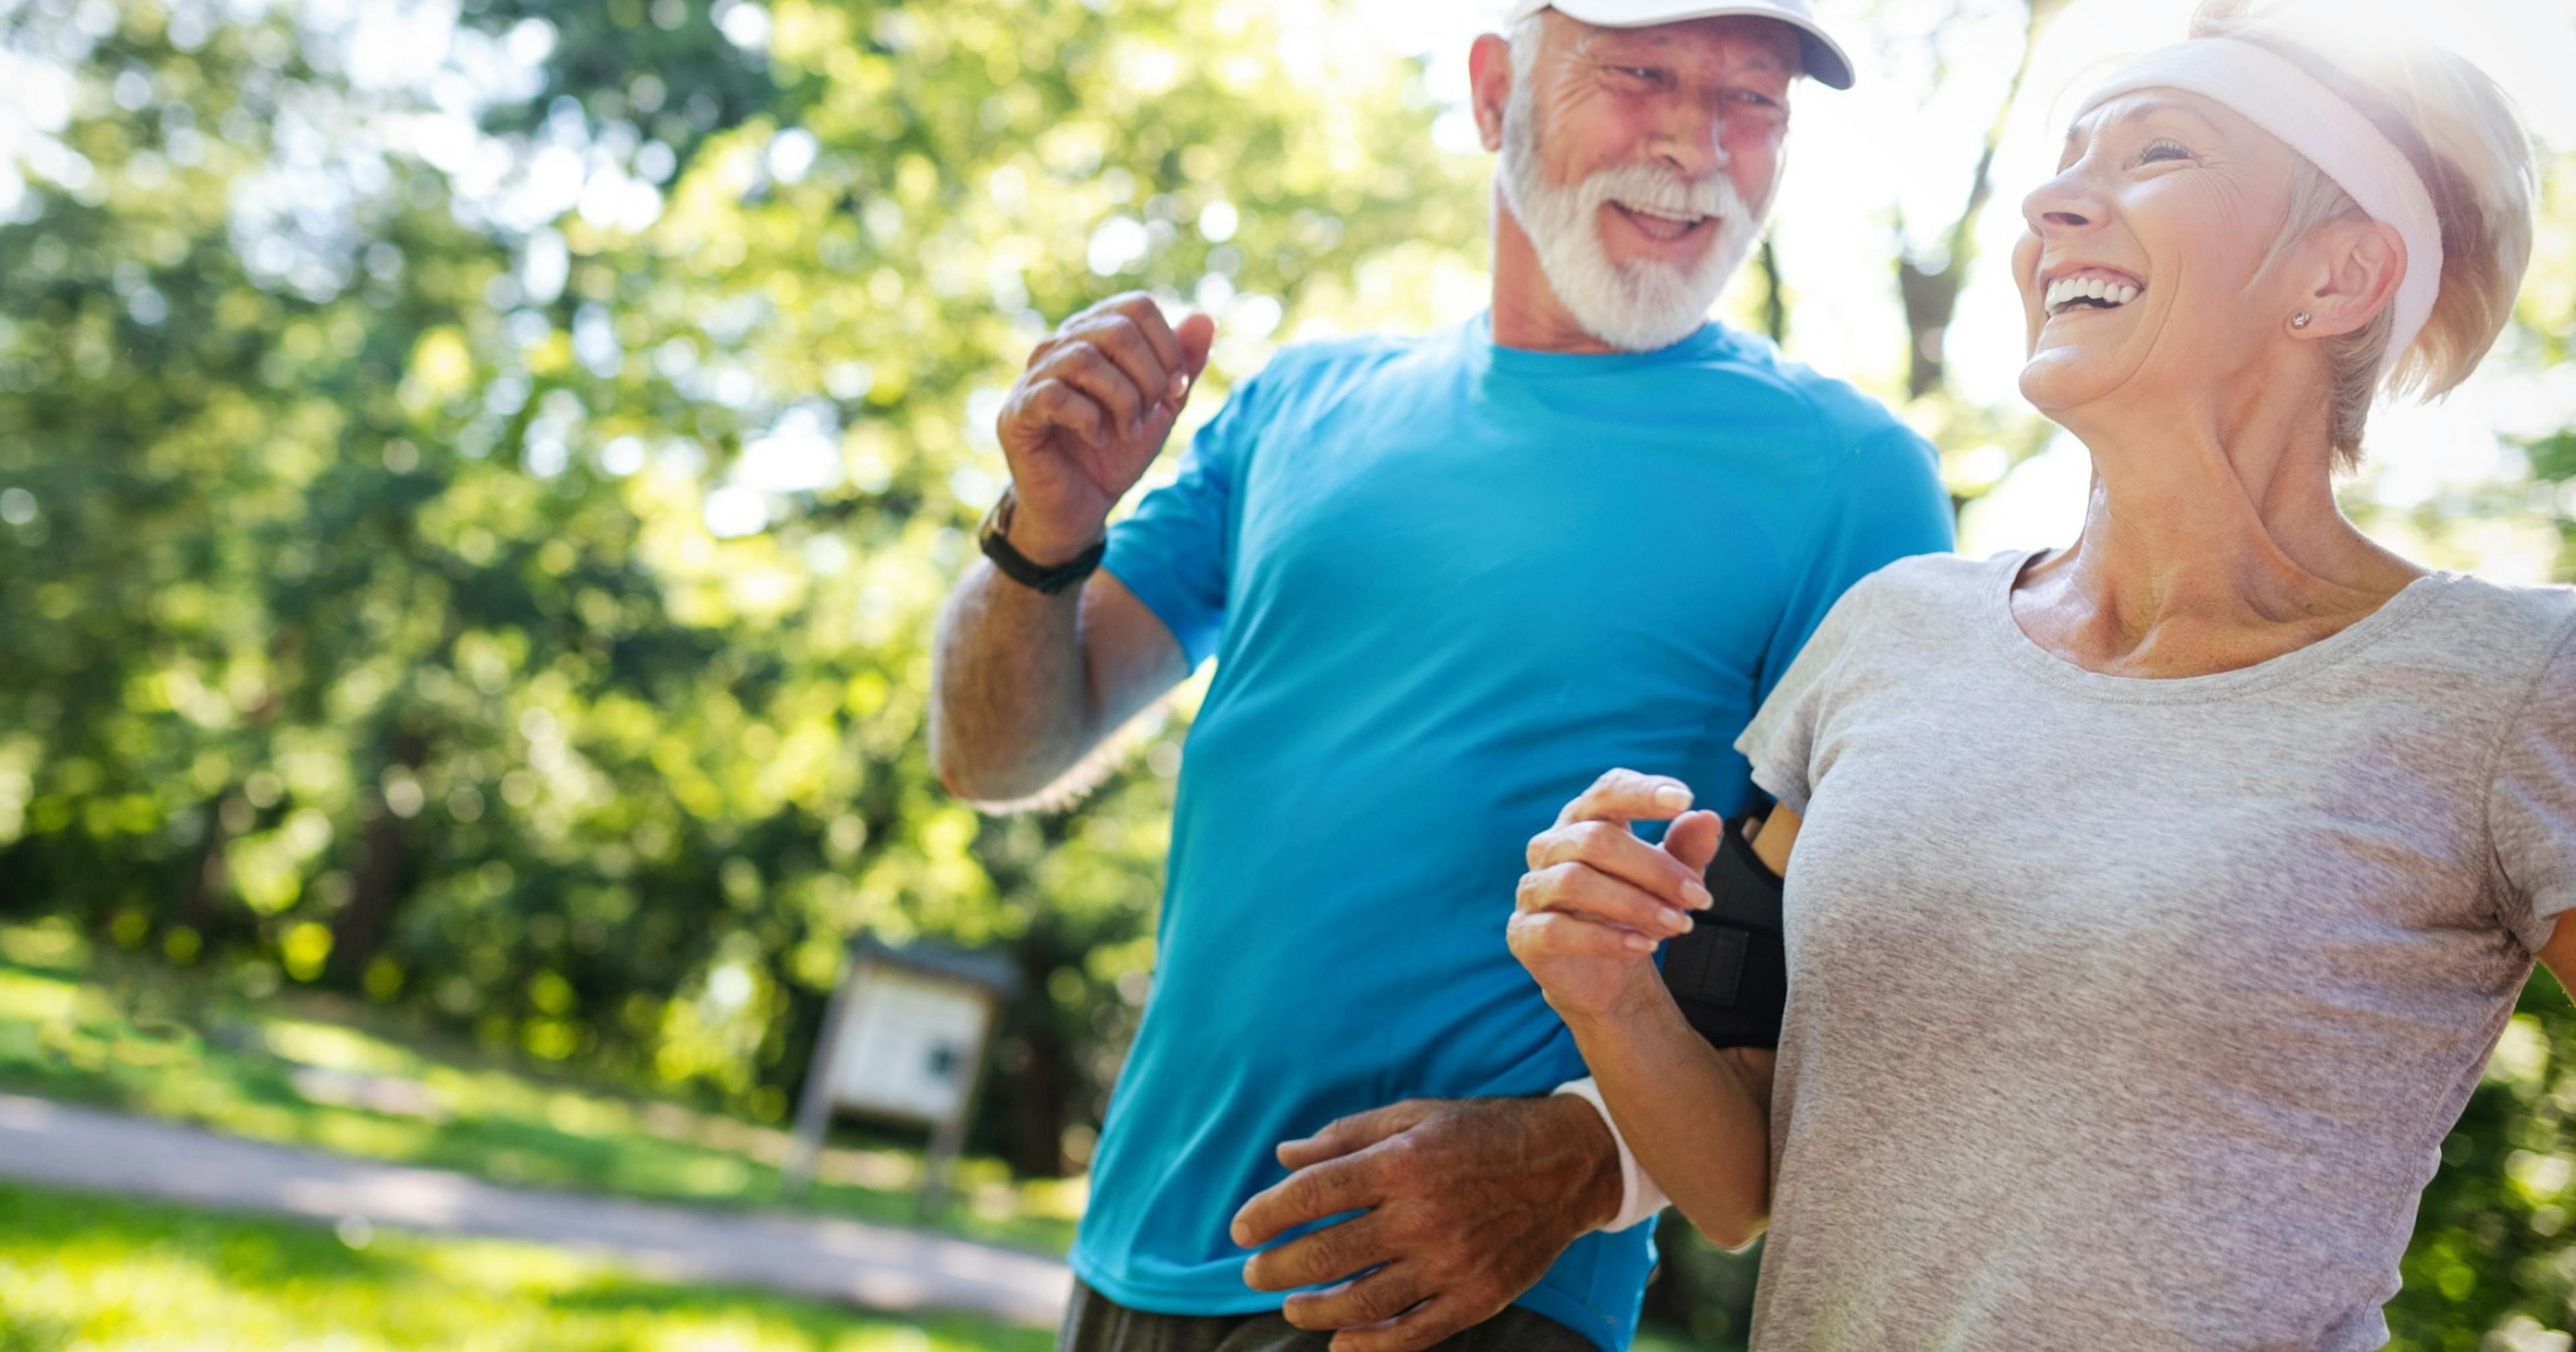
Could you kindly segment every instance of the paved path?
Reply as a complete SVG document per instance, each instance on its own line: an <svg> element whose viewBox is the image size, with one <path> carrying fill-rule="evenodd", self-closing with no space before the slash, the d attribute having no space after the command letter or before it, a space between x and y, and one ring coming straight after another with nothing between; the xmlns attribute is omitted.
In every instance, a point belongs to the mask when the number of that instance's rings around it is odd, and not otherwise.
<svg viewBox="0 0 2576 1352"><path fill-rule="evenodd" d="M749 1286L850 1302L886 1312L947 1308L1040 1327L1054 1324L1070 1291L1070 1275L1061 1263L1033 1254L888 1226L775 1212L727 1212L496 1185L453 1172L394 1165L218 1136L196 1129L26 1097L0 1095L0 1175L35 1184L143 1196L204 1208L285 1215L338 1223L355 1217L382 1228L535 1241L596 1254L657 1278Z"/></svg>

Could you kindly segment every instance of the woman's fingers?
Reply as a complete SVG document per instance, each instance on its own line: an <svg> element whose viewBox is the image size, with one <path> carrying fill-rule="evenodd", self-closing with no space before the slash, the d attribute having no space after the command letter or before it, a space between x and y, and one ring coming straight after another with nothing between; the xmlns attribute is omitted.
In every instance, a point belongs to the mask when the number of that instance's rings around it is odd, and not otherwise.
<svg viewBox="0 0 2576 1352"><path fill-rule="evenodd" d="M1686 813L1672 825L1666 837L1695 851L1685 857L1683 852L1651 845L1636 837L1624 822L1576 821L1551 828L1531 840L1526 861L1533 871L1564 864L1579 864L1613 877L1683 910L1705 909L1711 900L1701 877L1712 851L1696 853L1698 839L1715 820L1713 813Z"/></svg>
<svg viewBox="0 0 2576 1352"><path fill-rule="evenodd" d="M1675 860L1696 884L1715 859L1726 829L1725 820L1714 812L1698 811L1678 817L1666 831L1659 851Z"/></svg>
<svg viewBox="0 0 2576 1352"><path fill-rule="evenodd" d="M1657 940L1636 932L1561 911L1527 911L1515 914L1507 927L1507 945L1518 960L1535 972L1543 972L1550 964L1570 960L1644 961L1654 950Z"/></svg>
<svg viewBox="0 0 2576 1352"><path fill-rule="evenodd" d="M1692 793L1680 780L1616 768L1601 777L1563 810L1555 826L1531 839L1507 937L1512 953L1540 979L1553 1004L1569 998L1584 1004L1609 970L1565 965L1606 960L1626 964L1647 960L1661 941L1690 931L1690 912L1712 904L1701 876L1724 824L1715 813L1690 811ZM1629 824L1636 820L1670 820L1663 847L1637 839Z"/></svg>
<svg viewBox="0 0 2576 1352"><path fill-rule="evenodd" d="M1524 875L1515 903L1519 911L1555 911L1662 939L1688 932L1692 924L1689 914L1630 884L1580 865L1558 865Z"/></svg>
<svg viewBox="0 0 2576 1352"><path fill-rule="evenodd" d="M1681 780L1621 768L1607 771L1560 813L1558 825L1584 820L1624 823L1636 820L1667 820L1691 808L1693 793Z"/></svg>

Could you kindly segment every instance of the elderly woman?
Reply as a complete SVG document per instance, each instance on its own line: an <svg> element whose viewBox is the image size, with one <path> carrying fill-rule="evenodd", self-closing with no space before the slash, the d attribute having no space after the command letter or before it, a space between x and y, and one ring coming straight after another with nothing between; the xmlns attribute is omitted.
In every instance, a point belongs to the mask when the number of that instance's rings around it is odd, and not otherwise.
<svg viewBox="0 0 2576 1352"><path fill-rule="evenodd" d="M2332 33L2205 10L2191 38L2119 73L2075 117L2057 174L2026 199L2029 233L2013 261L2030 321L2026 396L2089 447L2097 477L2075 545L1978 561L1931 555L1887 567L1841 600L1738 745L1778 805L1756 849L1785 873L1787 1000L1776 1052L1714 1051L1688 1027L1648 957L1708 896L1695 882L1724 829L1672 780L1614 771L1534 842L1510 941L1572 1029L1632 1155L1695 1224L1728 1245L1771 1227L1754 1319L1757 1348L2376 1348L2418 1197L2535 961L2576 974L2576 592L2505 587L2420 567L2374 544L2337 511L2330 480L2355 461L2375 389L2448 390L2477 364L2504 324L2531 242L2529 143L2497 89L2448 53L2351 51ZM1660 846L1638 840L1628 822L1671 818Z"/></svg>

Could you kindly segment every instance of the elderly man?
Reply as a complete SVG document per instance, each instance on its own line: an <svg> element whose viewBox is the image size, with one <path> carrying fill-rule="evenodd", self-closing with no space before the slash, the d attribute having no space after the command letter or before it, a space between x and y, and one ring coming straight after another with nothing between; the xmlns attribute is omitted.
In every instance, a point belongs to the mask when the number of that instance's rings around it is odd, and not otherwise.
<svg viewBox="0 0 2576 1352"><path fill-rule="evenodd" d="M1124 295L1072 318L1037 350L999 420L1013 479L941 624L932 745L955 792L988 803L1037 794L1207 657L1218 665L1183 758L1153 994L1110 1108L1072 1263L1081 1280L1061 1348L1249 1349L1332 1346L1342 1352L1409 1352L1432 1345L1614 1351L1630 1341L1653 1252L1646 1219L1660 1203L1600 1114L1571 1038L1504 943L1524 842L1605 763L1674 775L1732 813L1752 792L1732 742L1824 612L1850 583L1895 558L1949 547L1948 503L1928 447L1879 406L1706 316L1766 223L1798 76L1847 88L1850 66L1799 0L1522 0L1506 37L1483 36L1472 51L1474 107L1488 149L1499 150L1491 311L1441 333L1291 346L1244 384L1196 438L1177 478L1112 528L1103 521L1156 455L1206 361L1214 325L1199 315L1168 327L1150 300Z"/></svg>

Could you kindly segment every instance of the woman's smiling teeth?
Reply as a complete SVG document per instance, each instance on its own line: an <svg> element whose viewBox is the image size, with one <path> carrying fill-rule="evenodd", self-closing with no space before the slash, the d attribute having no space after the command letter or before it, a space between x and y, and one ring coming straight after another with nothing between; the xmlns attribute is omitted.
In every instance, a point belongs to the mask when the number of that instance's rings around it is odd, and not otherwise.
<svg viewBox="0 0 2576 1352"><path fill-rule="evenodd" d="M2115 278L2095 274L2066 276L2052 283L2046 289L2043 310L2052 317L2077 308L2109 309L2125 305L2142 293L2144 287Z"/></svg>

